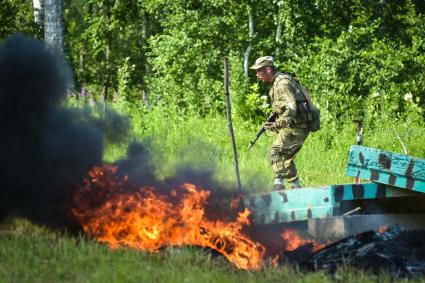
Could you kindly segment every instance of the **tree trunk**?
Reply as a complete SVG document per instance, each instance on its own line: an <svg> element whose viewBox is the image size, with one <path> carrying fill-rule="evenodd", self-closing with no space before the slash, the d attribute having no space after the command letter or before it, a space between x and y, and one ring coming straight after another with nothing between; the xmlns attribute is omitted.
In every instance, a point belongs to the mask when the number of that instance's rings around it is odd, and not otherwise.
<svg viewBox="0 0 425 283"><path fill-rule="evenodd" d="M148 14L145 10L141 10L142 23L141 30L141 46L143 46L143 50L146 50L146 46L148 45L149 29L149 21ZM144 54L144 58L145 74L143 78L142 94L141 99L142 97L142 100L149 109L150 105L149 97L148 93L148 89L146 86L146 79L149 75L150 77L151 69L151 68L148 61L145 54Z"/></svg>
<svg viewBox="0 0 425 283"><path fill-rule="evenodd" d="M142 14L142 23L141 32L142 46L146 46L148 45L149 29L149 23L148 14L143 9ZM145 64L145 71L147 77L150 74L151 70L150 66L146 59Z"/></svg>
<svg viewBox="0 0 425 283"><path fill-rule="evenodd" d="M111 63L112 45L112 37L113 37L112 33L110 29L107 29L106 34L105 58L105 71L103 85L103 97L106 106L106 104L108 100L110 84L112 73L111 75L112 69ZM110 26L112 13L111 8L112 10L112 4L110 0L106 0L105 3L104 16L105 14L105 24L108 28Z"/></svg>
<svg viewBox="0 0 425 283"><path fill-rule="evenodd" d="M277 25L276 31L275 44L276 42L275 57L278 58L279 58L280 53L281 39L282 30L282 26L281 22L278 22Z"/></svg>
<svg viewBox="0 0 425 283"><path fill-rule="evenodd" d="M277 10L276 31L275 38L275 44L276 48L275 49L275 55L276 59L278 59L280 54L280 50L282 42L281 38L282 32L282 8L278 3Z"/></svg>
<svg viewBox="0 0 425 283"><path fill-rule="evenodd" d="M63 28L64 24L63 17L63 4L62 0L44 0L44 38L47 45L57 50L62 53L63 51L64 41Z"/></svg>
<svg viewBox="0 0 425 283"><path fill-rule="evenodd" d="M252 50L252 42L251 42L254 35L254 24L251 7L249 5L248 7L248 11L249 31L248 37L249 41L249 44L244 54L243 67L244 65L244 74L246 78L248 77L249 61L249 57Z"/></svg>
<svg viewBox="0 0 425 283"><path fill-rule="evenodd" d="M36 23L40 25L43 23L43 7L42 9L43 4L43 0L33 0L34 19L35 23Z"/></svg>

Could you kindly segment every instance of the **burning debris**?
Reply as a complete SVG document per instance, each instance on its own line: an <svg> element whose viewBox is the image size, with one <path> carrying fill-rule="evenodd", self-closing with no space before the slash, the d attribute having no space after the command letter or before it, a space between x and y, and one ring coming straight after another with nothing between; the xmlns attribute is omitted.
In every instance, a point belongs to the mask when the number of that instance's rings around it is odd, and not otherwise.
<svg viewBox="0 0 425 283"><path fill-rule="evenodd" d="M399 225L395 225L381 230L382 232L369 231L348 237L332 244L315 253L310 260L303 262L302 266L306 267L310 270L325 270L333 272L339 267L344 266L350 266L369 270L375 273L382 271L386 272L394 277L415 277L425 275L425 231L421 230L407 231Z"/></svg>
<svg viewBox="0 0 425 283"><path fill-rule="evenodd" d="M186 183L168 193L148 186L135 187L128 179L117 174L118 167L105 164L90 171L90 178L85 180L85 185L76 193L71 211L87 235L114 248L125 246L155 252L166 246L198 246L212 249L223 255L238 268L252 270L260 269L266 264L278 265L287 263L298 265L309 270L326 270L333 273L341 266L349 266L366 269L376 273L384 271L395 277L414 277L425 274L425 231L406 231L401 226L381 227L378 232L370 231L358 234L328 245L304 239L293 229L285 229L278 232L270 230L259 231L251 225L249 218L250 212L246 209L239 212L234 220L223 221L218 219L213 219L207 214L211 192ZM230 206L234 210L241 210L240 206Z"/></svg>
<svg viewBox="0 0 425 283"><path fill-rule="evenodd" d="M85 184L76 195L71 209L72 213L88 236L106 244L113 248L125 246L154 252L168 246L198 246L215 250L224 256L238 268L245 269L260 269L266 262L277 263L283 251L295 250L301 246L308 244L310 253L320 247L312 241L304 240L293 230L288 230L263 238L249 231L251 224L249 218L250 212L235 205L235 200L229 202L229 215L236 215L234 219L216 219L208 213L209 202L213 200L211 191L198 188L192 184L186 183L171 191L160 191L153 187L146 186L138 187L133 185L128 178L117 175L118 167L105 164L90 171L90 178L85 180Z"/></svg>

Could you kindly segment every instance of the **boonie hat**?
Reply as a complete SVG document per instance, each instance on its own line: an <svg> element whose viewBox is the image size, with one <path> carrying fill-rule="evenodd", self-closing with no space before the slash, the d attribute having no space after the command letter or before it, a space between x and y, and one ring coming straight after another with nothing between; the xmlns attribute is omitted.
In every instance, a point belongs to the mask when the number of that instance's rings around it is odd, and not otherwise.
<svg viewBox="0 0 425 283"><path fill-rule="evenodd" d="M255 62L250 68L256 70L261 68L265 66L274 66L274 60L272 56L262 56L264 57L259 57Z"/></svg>

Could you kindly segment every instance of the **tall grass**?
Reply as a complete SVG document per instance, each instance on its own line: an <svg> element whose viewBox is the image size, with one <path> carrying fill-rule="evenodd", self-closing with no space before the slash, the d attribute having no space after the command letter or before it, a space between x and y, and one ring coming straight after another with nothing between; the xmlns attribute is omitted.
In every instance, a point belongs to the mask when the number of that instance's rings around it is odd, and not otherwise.
<svg viewBox="0 0 425 283"><path fill-rule="evenodd" d="M154 254L125 248L113 250L104 245L88 240L83 237L71 237L65 234L59 234L42 227L36 227L22 219L16 219L0 225L0 282L150 282L242 282L333 282L376 282L379 278L379 282L390 282L388 275L384 273L379 276L344 267L332 276L322 272L306 273L295 267L287 266L276 268L269 266L260 271L248 271L238 270L228 263L223 257L195 247L177 248L168 248Z"/></svg>
<svg viewBox="0 0 425 283"><path fill-rule="evenodd" d="M201 170L210 170L214 172L214 176L217 181L230 189L235 189L236 185L235 166L231 142L226 117L217 115L203 118L197 116L183 117L176 115L164 115L164 110L159 107L140 115L133 115L133 134L136 139L146 144L150 150L153 165L159 178L163 178L175 174L178 168L187 166ZM356 126L349 119L338 121L324 121L319 132L311 133L295 161L303 184L310 187L353 182L353 178L345 176L345 168L350 146L356 143ZM266 192L271 190L272 182L272 176L271 167L268 160L268 152L273 140L273 136L267 133L262 136L251 150L247 151L247 145L255 136L261 125L235 117L233 123L237 148L240 176L244 190L249 193ZM408 148L408 154L419 157L425 157L425 128L417 123L410 121L401 121L395 122L384 119L378 120L365 120L364 139L364 145L400 153L404 153L404 147ZM106 154L106 159L111 161L125 154L124 147L118 148L111 146Z"/></svg>

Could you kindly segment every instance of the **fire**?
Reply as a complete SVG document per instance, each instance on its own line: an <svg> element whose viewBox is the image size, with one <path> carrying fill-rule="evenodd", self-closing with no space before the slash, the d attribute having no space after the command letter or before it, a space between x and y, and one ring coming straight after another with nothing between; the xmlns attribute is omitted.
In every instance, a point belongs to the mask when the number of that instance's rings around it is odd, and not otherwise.
<svg viewBox="0 0 425 283"><path fill-rule="evenodd" d="M382 234L383 233L387 232L389 230L389 226L381 226L378 228L378 232Z"/></svg>
<svg viewBox="0 0 425 283"><path fill-rule="evenodd" d="M207 214L206 209L211 192L207 190L198 188L194 184L185 183L174 189L164 192L160 189L148 186L136 187L125 177L120 177L117 173L118 167L109 165L92 168L83 185L74 196L72 205L70 209L71 213L87 235L96 240L107 244L112 248L117 248L125 246L147 251L156 252L167 246L197 246L209 248L215 250L223 255L238 268L242 269L253 270L259 269L267 263L278 265L280 259L285 251L293 251L307 244L313 252L325 246L310 240L302 239L293 229L287 229L280 233L274 233L265 235L261 233L261 240L256 236L248 233L250 226L249 216L251 212L247 209L240 210L241 197L231 200L229 206L230 211L239 213L229 220L213 220Z"/></svg>
<svg viewBox="0 0 425 283"><path fill-rule="evenodd" d="M238 214L236 220L228 222L210 220L206 217L204 209L210 195L209 191L198 188L192 184L186 183L167 194L161 194L153 187L134 188L129 181L116 175L117 167L106 165L101 167L96 167L89 172L90 179L85 180L85 184L75 196L71 211L75 218L81 225L87 235L114 248L125 246L154 252L165 246L182 246L193 245L211 248L222 254L239 268L244 269L258 269L262 267L265 253L265 247L242 233L242 228L250 224L249 218L250 211L246 209Z"/></svg>
<svg viewBox="0 0 425 283"><path fill-rule="evenodd" d="M279 235L285 240L286 244L285 250L288 251L293 251L304 245L310 244L313 246L312 251L317 251L327 245L325 244L321 244L314 241L301 238L300 236L295 230L291 229L286 229Z"/></svg>

